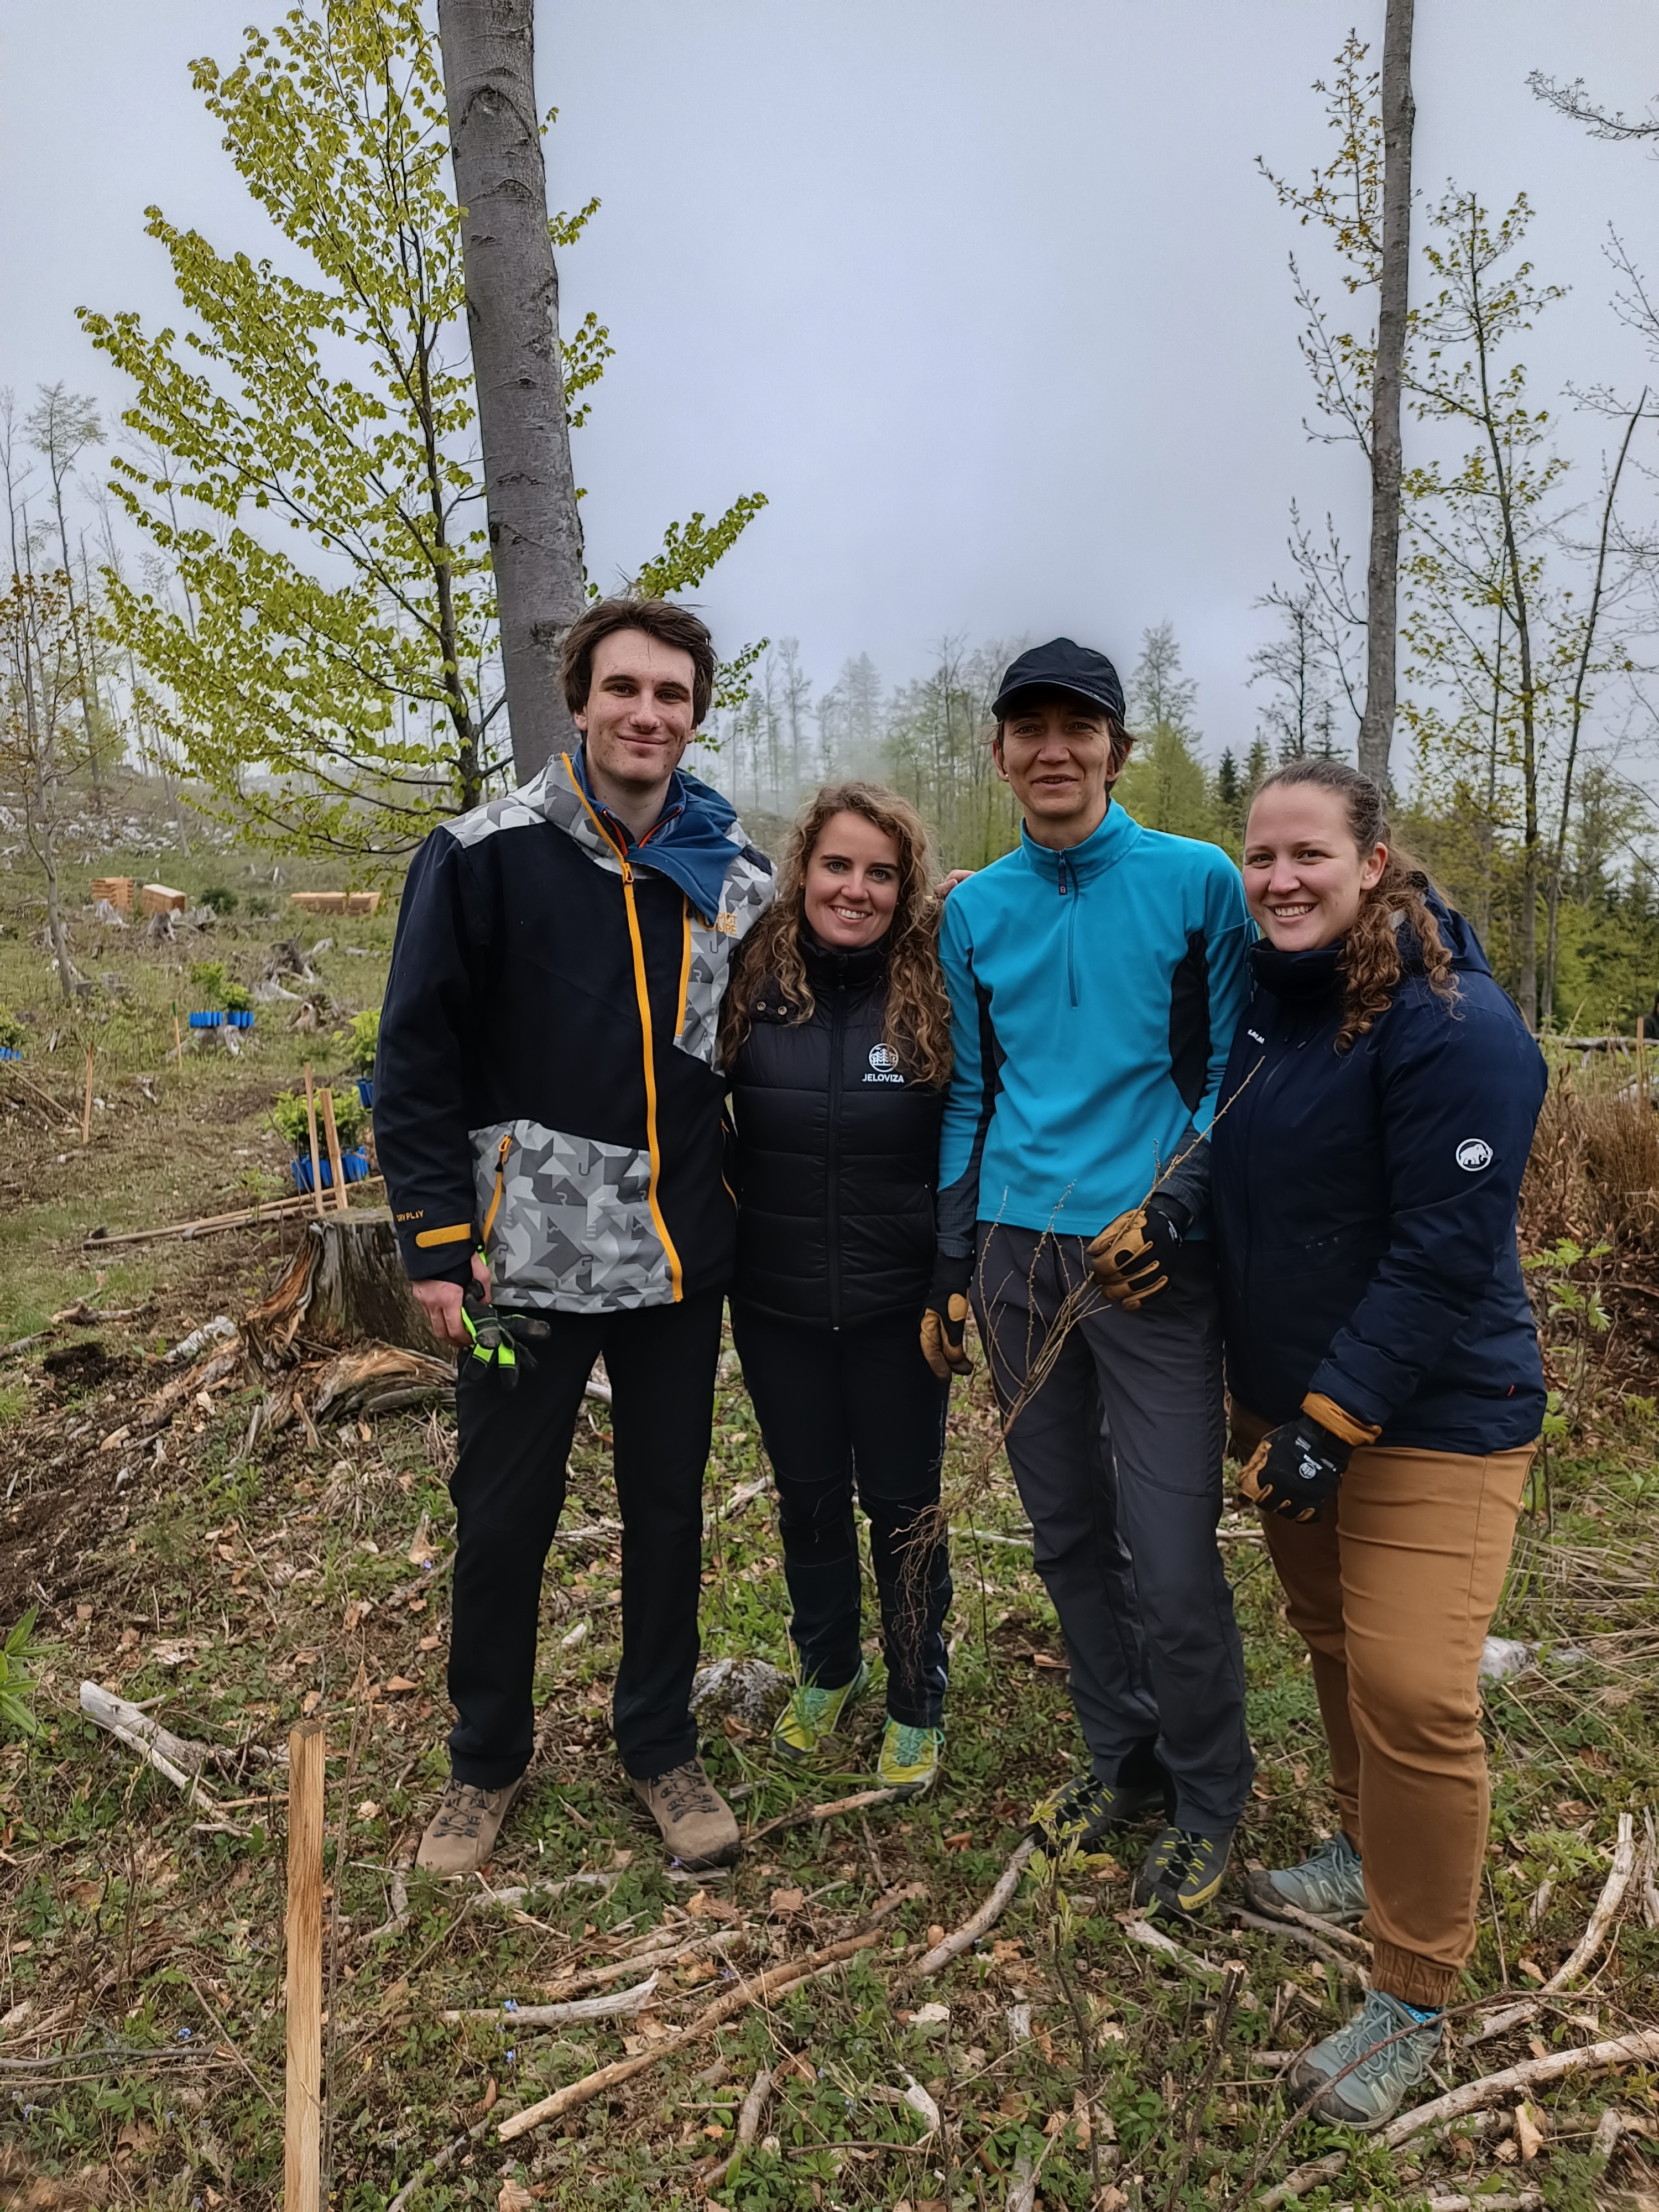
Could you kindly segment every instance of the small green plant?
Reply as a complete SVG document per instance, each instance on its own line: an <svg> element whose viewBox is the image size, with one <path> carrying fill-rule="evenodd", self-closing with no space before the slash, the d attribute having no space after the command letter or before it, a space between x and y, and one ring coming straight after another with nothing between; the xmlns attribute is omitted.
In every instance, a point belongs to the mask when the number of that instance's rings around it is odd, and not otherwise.
<svg viewBox="0 0 1659 2212"><path fill-rule="evenodd" d="M280 1135L297 1157L309 1152L309 1133L305 1095L290 1091L279 1096L271 1107L271 1121ZM351 1148L362 1133L366 1115L355 1091L343 1090L334 1094L334 1109L337 1131L343 1150ZM321 1114L318 1114L319 1149L324 1146Z"/></svg>
<svg viewBox="0 0 1659 2212"><path fill-rule="evenodd" d="M210 908L217 915L223 916L235 913L240 901L236 893L223 886L212 886L201 892L200 903Z"/></svg>
<svg viewBox="0 0 1659 2212"><path fill-rule="evenodd" d="M380 1019L380 1010L375 1009L359 1013L352 1018L347 1050L349 1064L358 1077L368 1081L374 1076Z"/></svg>
<svg viewBox="0 0 1659 2212"><path fill-rule="evenodd" d="M244 985L232 982L225 986L222 995L224 1010L230 1012L252 1012L255 1005L251 990Z"/></svg>
<svg viewBox="0 0 1659 2212"><path fill-rule="evenodd" d="M40 1649L32 1638L36 1611L30 1607L0 1644L0 1729L30 1736L38 1732L39 1723L33 1708L33 1685L28 1671L29 1662L40 1656Z"/></svg>
<svg viewBox="0 0 1659 2212"><path fill-rule="evenodd" d="M204 1010L222 1006L227 984L226 972L223 962L205 962L193 964L190 971L191 981Z"/></svg>
<svg viewBox="0 0 1659 2212"><path fill-rule="evenodd" d="M24 1028L22 1023L7 1008L0 1006L0 1048L21 1052L24 1041Z"/></svg>
<svg viewBox="0 0 1659 2212"><path fill-rule="evenodd" d="M246 901L246 912L250 918L268 918L273 911L272 902L267 897L261 895L252 895Z"/></svg>

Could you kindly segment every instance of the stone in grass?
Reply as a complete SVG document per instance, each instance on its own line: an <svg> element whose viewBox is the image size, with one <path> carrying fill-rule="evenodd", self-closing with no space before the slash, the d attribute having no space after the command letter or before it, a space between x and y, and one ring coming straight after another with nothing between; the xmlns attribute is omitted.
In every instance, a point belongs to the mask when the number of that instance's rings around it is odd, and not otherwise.
<svg viewBox="0 0 1659 2212"><path fill-rule="evenodd" d="M725 1657L699 1669L695 1677L690 1700L690 1710L701 1725L717 1724L729 1717L758 1729L768 1729L785 1704L792 1687L790 1679L768 1662L751 1657Z"/></svg>

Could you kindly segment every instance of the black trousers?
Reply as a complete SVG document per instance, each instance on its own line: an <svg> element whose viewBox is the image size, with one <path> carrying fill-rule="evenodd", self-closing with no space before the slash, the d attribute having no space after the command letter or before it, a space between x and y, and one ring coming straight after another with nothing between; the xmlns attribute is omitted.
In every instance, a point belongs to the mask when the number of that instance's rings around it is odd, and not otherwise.
<svg viewBox="0 0 1659 2212"><path fill-rule="evenodd" d="M919 1350L920 1313L908 1310L836 1331L780 1320L733 1298L732 1332L777 1485L786 1577L803 1680L836 1688L852 1680L860 1662L860 1578L854 1503L855 1491L870 1523L872 1558L881 1607L890 1717L917 1727L939 1724L947 1680L947 1651L942 1629L952 1594L946 1544L939 1540L913 1553L918 1520L939 1501L949 1383L933 1376Z"/></svg>
<svg viewBox="0 0 1659 2212"><path fill-rule="evenodd" d="M596 1357L603 1353L613 1390L614 1472L623 1533L623 1653L613 1693L613 1733L626 1771L642 1779L657 1776L696 1756L697 1732L687 1705L697 1660L703 1481L709 1446L723 1294L710 1291L672 1304L603 1315L538 1314L550 1332L526 1343L536 1362L511 1389L471 1358L463 1359L458 1387L459 1458L451 1485L458 1522L448 1686L459 1718L448 1741L455 1778L493 1790L526 1769L534 1744L532 1697L543 1571L566 1495L566 1465L584 1388Z"/></svg>

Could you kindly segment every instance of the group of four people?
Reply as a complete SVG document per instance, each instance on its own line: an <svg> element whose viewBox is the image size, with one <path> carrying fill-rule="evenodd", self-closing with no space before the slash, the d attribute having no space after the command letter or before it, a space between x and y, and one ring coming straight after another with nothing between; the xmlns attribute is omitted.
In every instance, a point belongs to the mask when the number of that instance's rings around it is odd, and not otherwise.
<svg viewBox="0 0 1659 2212"><path fill-rule="evenodd" d="M1033 1808L1043 1834L1085 1845L1151 1817L1137 1900L1192 1914L1217 1895L1252 1779L1242 1646L1217 1540L1227 1426L1315 1674L1342 1826L1301 1865L1250 1878L1258 1902L1370 1924L1376 1984L1358 2016L1302 2063L1324 2118L1374 2126L1427 2071L1473 1942L1488 1802L1476 1676L1545 1403L1541 1367L1515 1245L1517 1192L1545 1084L1541 1058L1467 926L1391 847L1377 787L1337 762L1289 763L1253 796L1240 872L1220 848L1142 829L1111 798L1132 744L1112 663L1064 638L1018 657L995 700L994 764L1024 813L1018 850L937 885L921 819L896 793L860 781L822 790L793 830L777 879L720 796L678 767L710 702L716 663L707 629L672 603L614 599L594 605L568 634L562 675L580 742L524 787L435 830L410 866L380 1029L376 1133L409 1274L436 1335L461 1346L450 1665L452 1775L420 1854L440 1874L482 1866L529 1765L541 1584L585 1383L605 1357L623 1541L622 1637L611 1718L621 1763L673 1856L690 1868L729 1863L740 1831L701 1765L689 1698L698 1653L703 1492L724 1303L776 1486L799 1679L772 1738L787 1759L818 1753L866 1686L854 1497L868 1521L886 1675L879 1779L918 1792L940 1765L951 1580L939 1504L951 1376L970 1371L969 1310L1006 1421L1007 1452L1066 1646L1088 1769Z"/></svg>

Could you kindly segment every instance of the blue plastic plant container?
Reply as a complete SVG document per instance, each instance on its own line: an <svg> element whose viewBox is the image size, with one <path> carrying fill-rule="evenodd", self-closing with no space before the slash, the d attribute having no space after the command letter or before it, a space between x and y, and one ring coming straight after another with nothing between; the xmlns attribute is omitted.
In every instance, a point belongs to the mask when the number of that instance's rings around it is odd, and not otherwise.
<svg viewBox="0 0 1659 2212"><path fill-rule="evenodd" d="M22 1054L20 1050L9 1047L0 1046L0 1060L17 1061L21 1060Z"/></svg>
<svg viewBox="0 0 1659 2212"><path fill-rule="evenodd" d="M362 1103L366 1109L372 1110L374 1103L374 1083L372 1079L357 1079L356 1088Z"/></svg>
<svg viewBox="0 0 1659 2212"><path fill-rule="evenodd" d="M369 1172L368 1157L366 1150L359 1148L343 1152L342 1158L344 1181L349 1185L367 1177ZM313 1188L310 1158L307 1155L295 1158L291 1164L296 1189L303 1194ZM326 1156L319 1153L321 1183L324 1188L332 1188L331 1163Z"/></svg>
<svg viewBox="0 0 1659 2212"><path fill-rule="evenodd" d="M253 1010L231 1011L223 1017L226 1025L245 1030L251 1029L255 1022Z"/></svg>
<svg viewBox="0 0 1659 2212"><path fill-rule="evenodd" d="M222 1026L227 1018L221 1011L191 1012L187 1018L189 1026L195 1030L209 1030Z"/></svg>

